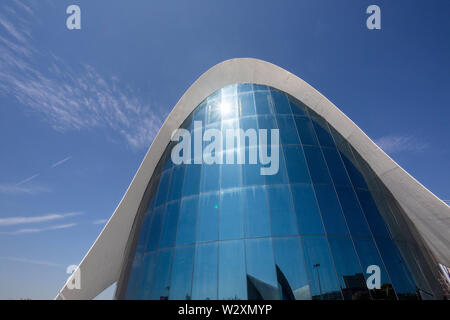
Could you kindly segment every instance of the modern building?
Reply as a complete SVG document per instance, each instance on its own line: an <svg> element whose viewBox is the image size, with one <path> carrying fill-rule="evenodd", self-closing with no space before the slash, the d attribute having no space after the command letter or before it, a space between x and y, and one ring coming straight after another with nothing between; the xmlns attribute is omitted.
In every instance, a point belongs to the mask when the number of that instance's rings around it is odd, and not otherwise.
<svg viewBox="0 0 450 320"><path fill-rule="evenodd" d="M216 65L200 77L182 97L168 117L151 146L126 193L109 221L79 266L80 289L70 289L71 277L58 295L56 299L91 299L117 281L116 299L383 299L443 299L445 288L439 264L450 266L450 208L411 176L390 158L332 103L300 78L272 64L257 59L232 59ZM227 128L279 129L279 169L275 175L261 175L261 164L237 163L208 164L199 160L189 164L174 164L170 154L176 144L170 137L177 128L183 128L193 135L215 128L222 132ZM238 149L247 157L260 145L250 143ZM223 155L237 155L237 148L223 143ZM195 126L195 121L201 121L202 127Z"/></svg>

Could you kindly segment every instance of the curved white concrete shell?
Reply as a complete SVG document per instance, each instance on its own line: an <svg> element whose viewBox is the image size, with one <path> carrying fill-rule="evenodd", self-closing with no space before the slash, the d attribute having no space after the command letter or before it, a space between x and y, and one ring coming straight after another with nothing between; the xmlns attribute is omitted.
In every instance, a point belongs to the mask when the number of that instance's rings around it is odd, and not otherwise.
<svg viewBox="0 0 450 320"><path fill-rule="evenodd" d="M171 134L205 98L217 90L231 84L240 83L252 83L270 86L283 91L300 100L321 116L349 142L374 171L399 203L412 224L421 236L435 261L450 266L450 207L438 198L410 175L377 146L360 128L347 117L329 100L300 78L281 68L270 63L250 58L239 58L225 61L213 67L203 74L187 91L172 110L152 144L128 189L118 206L99 236L82 261L79 266L81 278L81 289L71 289L65 284L56 299L92 299L112 284L117 281L120 275L128 240L133 223L147 185L162 154L170 141Z"/></svg>

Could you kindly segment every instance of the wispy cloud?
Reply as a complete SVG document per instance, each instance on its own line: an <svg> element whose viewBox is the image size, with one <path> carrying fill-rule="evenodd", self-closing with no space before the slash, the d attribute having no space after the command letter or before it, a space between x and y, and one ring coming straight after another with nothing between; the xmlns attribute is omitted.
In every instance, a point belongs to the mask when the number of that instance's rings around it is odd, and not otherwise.
<svg viewBox="0 0 450 320"><path fill-rule="evenodd" d="M424 150L429 146L425 142L414 136L410 135L389 135L378 138L375 141L376 144L387 153L393 154L408 151L419 152Z"/></svg>
<svg viewBox="0 0 450 320"><path fill-rule="evenodd" d="M72 157L73 156L69 156L51 165L51 168L54 168L66 162L67 161L69 161Z"/></svg>
<svg viewBox="0 0 450 320"><path fill-rule="evenodd" d="M47 261L35 260L25 258L15 257L0 257L0 259L4 260L8 260L8 261L24 263L28 264L41 265L55 267L63 267L63 265L62 265Z"/></svg>
<svg viewBox="0 0 450 320"><path fill-rule="evenodd" d="M61 131L106 128L111 129L123 138L131 147L136 148L148 147L159 129L166 114L161 109L154 106L150 106L148 101L142 101L136 91L125 85L116 77L102 75L94 68L87 64L69 65L63 60L52 53L39 50L32 37L32 31L30 23L34 18L27 9L12 3L2 5L6 8L14 10L20 14L6 16L0 13L0 94L11 96L23 105L36 112L56 130ZM16 17L26 17L23 21Z"/></svg>
<svg viewBox="0 0 450 320"><path fill-rule="evenodd" d="M79 212L70 212L72 213L54 214L50 214L38 216L18 217L14 217L0 218L0 226L8 226L24 224L39 223L51 221L58 220L79 215L82 214Z"/></svg>
<svg viewBox="0 0 450 320"><path fill-rule="evenodd" d="M109 220L107 219L98 219L100 220L96 220L91 223L95 224L104 224Z"/></svg>
<svg viewBox="0 0 450 320"><path fill-rule="evenodd" d="M40 173L36 173L38 174L35 174L17 183L16 186L19 186L24 184L36 178L40 175Z"/></svg>
<svg viewBox="0 0 450 320"><path fill-rule="evenodd" d="M76 223L68 223L70 224L56 225L47 227L39 228L26 228L13 231L0 232L0 234L17 235L22 234L37 233L54 230L64 229L71 228L77 225Z"/></svg>
<svg viewBox="0 0 450 320"><path fill-rule="evenodd" d="M0 193L4 194L13 195L18 195L23 194L34 195L46 192L50 192L51 191L49 188L38 185L32 185L26 186L14 184L0 184Z"/></svg>

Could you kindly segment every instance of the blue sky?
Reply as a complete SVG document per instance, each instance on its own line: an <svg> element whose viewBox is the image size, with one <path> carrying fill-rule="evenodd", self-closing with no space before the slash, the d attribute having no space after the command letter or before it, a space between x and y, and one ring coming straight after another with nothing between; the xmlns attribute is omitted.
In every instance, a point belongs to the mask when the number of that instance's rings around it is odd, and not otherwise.
<svg viewBox="0 0 450 320"><path fill-rule="evenodd" d="M0 299L19 298L48 299L54 297L67 278L66 266L79 263L118 204L164 119L188 87L207 69L224 60L236 57L255 57L274 63L299 76L320 91L344 112L404 168L441 199L450 199L449 140L450 45L449 0L420 1L372 1L332 0L284 1L191 0L187 1L63 0L4 0L0 7ZM66 28L66 8L71 4L80 5L82 14L82 29L70 31ZM367 6L377 4L381 7L382 29L370 31L365 26ZM112 297L111 289L101 297Z"/></svg>

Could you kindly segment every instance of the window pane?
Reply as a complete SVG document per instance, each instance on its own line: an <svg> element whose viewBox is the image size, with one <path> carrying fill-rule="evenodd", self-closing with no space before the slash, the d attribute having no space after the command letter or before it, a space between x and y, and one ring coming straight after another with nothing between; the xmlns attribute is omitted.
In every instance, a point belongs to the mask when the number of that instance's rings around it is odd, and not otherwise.
<svg viewBox="0 0 450 320"><path fill-rule="evenodd" d="M174 246L176 238L177 225L178 221L179 213L179 205L181 204L177 201L167 204L166 213L164 218L164 222L163 229L159 246L161 248L165 248Z"/></svg>
<svg viewBox="0 0 450 320"><path fill-rule="evenodd" d="M274 146L273 147L273 148L277 148L279 157L278 160L278 172L272 175L265 175L265 180L266 184L273 184L288 183L288 179L287 174L284 158L283 149L278 145ZM277 159L273 157L270 163L266 165L261 165L261 167L266 167L266 168L270 167L277 168L274 162ZM267 150L272 154L272 147Z"/></svg>
<svg viewBox="0 0 450 320"><path fill-rule="evenodd" d="M265 187L254 187L250 188L244 189L241 191L243 192L245 223L245 233L246 237L252 237L269 236L270 232L269 215L267 206L266 193Z"/></svg>
<svg viewBox="0 0 450 320"><path fill-rule="evenodd" d="M244 245L243 241L239 240L229 241L220 242L219 253L219 282L218 287L219 295L218 299L229 300L243 300L247 299L246 277Z"/></svg>
<svg viewBox="0 0 450 320"><path fill-rule="evenodd" d="M143 262L143 270L145 270L141 281L139 292L139 298L142 299L147 299L145 300L151 299L151 290L153 283L156 266L157 260L157 252L151 252L153 253L148 253L144 255Z"/></svg>
<svg viewBox="0 0 450 320"><path fill-rule="evenodd" d="M342 298L339 287L339 283L336 277L336 273L333 265L327 241L325 237L315 237L312 236L308 237L301 237L302 241L305 258L306 266L310 280L312 299L317 300L341 300Z"/></svg>
<svg viewBox="0 0 450 320"><path fill-rule="evenodd" d="M170 300L191 300L191 292L192 276L194 256L194 246L184 246L182 247L178 247L175 249L174 258L171 277L170 294Z"/></svg>
<svg viewBox="0 0 450 320"><path fill-rule="evenodd" d="M323 158L322 153L320 149L316 147L311 147L305 146L304 149L306 159L309 167L311 178L313 183L320 183L331 184L331 180L328 171L327 167Z"/></svg>
<svg viewBox="0 0 450 320"><path fill-rule="evenodd" d="M289 100L292 112L294 115L305 116L306 116L306 112L307 108L306 105L302 103L302 102L291 96L289 96L288 99Z"/></svg>
<svg viewBox="0 0 450 320"><path fill-rule="evenodd" d="M146 273L143 269L143 253L136 253L132 265L125 295L125 299L130 300L134 300L139 299L139 287L141 283L141 277Z"/></svg>
<svg viewBox="0 0 450 320"><path fill-rule="evenodd" d="M316 185L314 186L316 193L317 199L324 223L326 232L329 234L349 234L348 229L334 189L332 186L322 185Z"/></svg>
<svg viewBox="0 0 450 320"><path fill-rule="evenodd" d="M171 171L166 171L162 174L156 198L156 202L155 205L158 206L162 204L166 201L167 196L167 192L169 184L170 175Z"/></svg>
<svg viewBox="0 0 450 320"><path fill-rule="evenodd" d="M192 294L192 299L197 300L208 300L217 299L217 282L218 272L217 268L218 258L218 246L216 241L212 243L200 244L196 246L196 252L193 283Z"/></svg>
<svg viewBox="0 0 450 320"><path fill-rule="evenodd" d="M243 84L238 84L238 91L239 93L246 92L253 92L253 84L249 83L241 83Z"/></svg>
<svg viewBox="0 0 450 320"><path fill-rule="evenodd" d="M271 107L269 103L270 101L270 95L269 91L257 91L254 93L256 110L257 114L270 114L271 112Z"/></svg>
<svg viewBox="0 0 450 320"><path fill-rule="evenodd" d="M184 180L183 193L183 197L191 195L198 194L199 192L199 185L201 169L202 165L198 164L189 164L191 165L186 165L186 171Z"/></svg>
<svg viewBox="0 0 450 320"><path fill-rule="evenodd" d="M337 151L334 149L323 148L323 153L331 175L333 180L334 184L339 185L351 186L350 181L347 175L346 171Z"/></svg>
<svg viewBox="0 0 450 320"><path fill-rule="evenodd" d="M168 201L180 199L181 195L183 184L185 170L185 166L183 165L174 165L171 177L171 181L169 189L168 200Z"/></svg>
<svg viewBox="0 0 450 320"><path fill-rule="evenodd" d="M219 190L220 165L221 164L214 164L216 163L212 164L203 164L202 168L201 181L201 189L200 187L201 192L204 192L215 191Z"/></svg>
<svg viewBox="0 0 450 320"><path fill-rule="evenodd" d="M159 251L157 261L155 272L155 280L154 278L151 294L151 299L156 300L167 300L169 295L170 281L170 276L172 261L172 249L163 250Z"/></svg>
<svg viewBox="0 0 450 320"><path fill-rule="evenodd" d="M312 186L309 184L296 184L291 186L295 207L298 229L300 234L319 235L324 234L324 231L322 221Z"/></svg>
<svg viewBox="0 0 450 320"><path fill-rule="evenodd" d="M154 209L154 213L148 239L147 247L146 251L148 252L156 250L158 248L161 231L162 224L162 220L164 215L165 210L165 206L161 206L159 207Z"/></svg>
<svg viewBox="0 0 450 320"><path fill-rule="evenodd" d="M390 235L384 222L370 193L370 192L362 190L357 190L357 195L368 223L373 234L375 236L390 238Z"/></svg>
<svg viewBox="0 0 450 320"><path fill-rule="evenodd" d="M306 182L310 183L311 181L307 167L303 151L301 146L285 146L283 147L285 158L285 162L290 183L302 183Z"/></svg>
<svg viewBox="0 0 450 320"><path fill-rule="evenodd" d="M342 187L336 187L336 190L349 228L351 234L356 235L367 236L371 236L369 228L359 204L355 194L352 188Z"/></svg>
<svg viewBox="0 0 450 320"><path fill-rule="evenodd" d="M218 239L218 212L219 194L216 192L209 192L211 193L201 194L199 198L198 220L197 231L197 241L209 241Z"/></svg>
<svg viewBox="0 0 450 320"><path fill-rule="evenodd" d="M231 239L238 239L243 237L243 215L242 210L241 189L235 189L225 192L221 192L220 207L220 240Z"/></svg>
<svg viewBox="0 0 450 320"><path fill-rule="evenodd" d="M259 239L245 240L246 250L247 278L247 294L249 300L274 300L279 299L279 295L276 274L271 240L266 238Z"/></svg>
<svg viewBox="0 0 450 320"><path fill-rule="evenodd" d="M180 210L180 216L178 225L177 236L177 245L184 244L189 244L195 242L195 231L197 214L198 200L198 196L182 199Z"/></svg>
<svg viewBox="0 0 450 320"><path fill-rule="evenodd" d="M239 127L244 131L244 135L247 131L247 130L251 129L251 131L255 130L256 134L256 141L251 141L250 138L246 137L245 138L245 147L255 146L257 146L258 142L258 130L257 121L256 117L245 117L247 118L240 119L239 122ZM246 162L247 160L249 158L246 158ZM240 146L243 147L244 147L244 146Z"/></svg>
<svg viewBox="0 0 450 320"><path fill-rule="evenodd" d="M306 117L295 117L295 121L302 145L318 145L317 139L310 119Z"/></svg>
<svg viewBox="0 0 450 320"><path fill-rule="evenodd" d="M248 93L240 94L238 99L238 103L241 116L245 116L252 115L256 114L255 109L254 101L254 97L252 91Z"/></svg>
<svg viewBox="0 0 450 320"><path fill-rule="evenodd" d="M277 116L277 121L280 135L281 143L286 145L287 144L296 144L296 145L300 144L299 138L298 135L294 121L292 116Z"/></svg>
<svg viewBox="0 0 450 320"><path fill-rule="evenodd" d="M321 125L319 124L313 120L313 126L314 126L317 137L321 146L335 147L334 141L330 133L329 132L327 127L324 126L327 124Z"/></svg>
<svg viewBox="0 0 450 320"><path fill-rule="evenodd" d="M362 188L366 189L368 188L362 175L359 171L347 157L342 153L341 152L341 156L351 180L353 184L356 188Z"/></svg>
<svg viewBox="0 0 450 320"><path fill-rule="evenodd" d="M304 260L299 238L295 237L291 238L274 238L273 243L275 252L276 270L281 299L286 300L311 300L311 294L306 272Z"/></svg>
<svg viewBox="0 0 450 320"><path fill-rule="evenodd" d="M286 96L283 92L280 91L275 89L271 89L271 93L274 104L274 108L276 113L279 114L291 114L291 112L288 100Z"/></svg>
<svg viewBox="0 0 450 320"><path fill-rule="evenodd" d="M343 296L345 300L366 300L370 299L365 278L354 249L352 241L349 237L328 237L336 269L338 274Z"/></svg>
<svg viewBox="0 0 450 320"><path fill-rule="evenodd" d="M256 159L258 159L258 153L259 151L257 147L251 147L245 149L246 155L246 164L242 164L242 173L243 185L247 186L252 185L260 185L265 184L265 180L264 175L261 175L261 165L256 161L258 163L253 164L248 161L250 153L256 155Z"/></svg>
<svg viewBox="0 0 450 320"><path fill-rule="evenodd" d="M287 185L282 185L280 186L276 186L268 187L267 191L269 202L269 209L271 221L272 233L273 236L290 235L297 235L296 219L292 204L291 193Z"/></svg>

